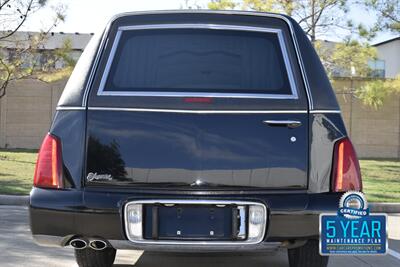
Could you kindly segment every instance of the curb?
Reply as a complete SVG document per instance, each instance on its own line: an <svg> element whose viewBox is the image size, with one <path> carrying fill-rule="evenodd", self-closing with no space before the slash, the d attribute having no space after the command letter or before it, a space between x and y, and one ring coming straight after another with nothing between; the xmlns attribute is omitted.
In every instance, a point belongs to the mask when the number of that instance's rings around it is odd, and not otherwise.
<svg viewBox="0 0 400 267"><path fill-rule="evenodd" d="M29 203L29 195L0 195L0 205L8 205L27 206ZM400 213L400 203L370 203L370 208L371 212L396 213Z"/></svg>
<svg viewBox="0 0 400 267"><path fill-rule="evenodd" d="M23 206L27 206L29 203L29 195L0 195L0 205L10 205Z"/></svg>
<svg viewBox="0 0 400 267"><path fill-rule="evenodd" d="M375 212L392 213L400 213L400 203L370 203L369 205L371 212Z"/></svg>

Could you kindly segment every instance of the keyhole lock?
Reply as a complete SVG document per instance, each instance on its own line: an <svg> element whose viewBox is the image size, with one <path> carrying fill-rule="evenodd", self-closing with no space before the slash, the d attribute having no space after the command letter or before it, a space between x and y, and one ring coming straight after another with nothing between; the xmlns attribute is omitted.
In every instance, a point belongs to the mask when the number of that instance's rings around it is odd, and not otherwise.
<svg viewBox="0 0 400 267"><path fill-rule="evenodd" d="M292 136L290 139L290 141L293 143L297 141L295 140L297 140L295 136Z"/></svg>

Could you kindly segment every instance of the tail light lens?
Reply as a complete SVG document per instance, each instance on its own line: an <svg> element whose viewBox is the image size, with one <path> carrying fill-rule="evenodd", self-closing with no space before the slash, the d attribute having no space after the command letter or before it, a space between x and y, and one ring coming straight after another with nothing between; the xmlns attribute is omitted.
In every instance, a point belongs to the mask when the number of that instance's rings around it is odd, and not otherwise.
<svg viewBox="0 0 400 267"><path fill-rule="evenodd" d="M34 179L34 186L44 188L63 188L62 169L61 148L61 144L59 139L49 134L44 138L44 139L39 152L35 170Z"/></svg>
<svg viewBox="0 0 400 267"><path fill-rule="evenodd" d="M332 190L335 192L343 192L352 190L361 191L362 189L362 182L360 168L358 159L355 151L353 146L351 142L348 138L344 138L336 143L334 149L334 161L332 175Z"/></svg>

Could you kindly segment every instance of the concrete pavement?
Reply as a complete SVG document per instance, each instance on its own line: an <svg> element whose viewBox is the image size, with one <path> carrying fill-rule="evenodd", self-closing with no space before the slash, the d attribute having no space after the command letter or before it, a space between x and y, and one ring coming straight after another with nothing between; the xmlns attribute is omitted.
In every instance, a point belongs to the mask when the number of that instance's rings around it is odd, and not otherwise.
<svg viewBox="0 0 400 267"><path fill-rule="evenodd" d="M27 208L19 206L0 206L0 266L5 267L76 267L73 256L73 250L68 248L46 248L35 245L30 235L28 219ZM171 266L175 267L226 266L234 267L245 266L259 266L286 267L288 263L285 251L281 251L274 255L207 254L178 254L152 253L137 251L118 251L115 267ZM341 256L331 257L329 267L341 267L382 266L389 267L400 266L400 259L390 255L384 256L366 256L362 257L346 256ZM389 218L390 229L398 229L389 232L391 236L390 247L395 253L400 254L400 234L398 230L400 223L400 214L395 214Z"/></svg>

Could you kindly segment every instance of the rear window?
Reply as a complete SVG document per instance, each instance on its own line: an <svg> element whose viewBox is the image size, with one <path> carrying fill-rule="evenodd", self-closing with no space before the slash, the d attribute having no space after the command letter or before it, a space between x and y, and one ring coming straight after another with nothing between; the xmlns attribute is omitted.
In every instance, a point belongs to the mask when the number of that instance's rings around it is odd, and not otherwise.
<svg viewBox="0 0 400 267"><path fill-rule="evenodd" d="M122 31L115 53L109 60L105 81L102 81L101 91L120 92L150 91L155 92L199 92L222 93L254 93L291 95L292 91L288 76L289 69L280 44L277 32L266 32L202 29L153 29L149 30L128 30Z"/></svg>

